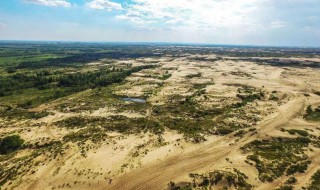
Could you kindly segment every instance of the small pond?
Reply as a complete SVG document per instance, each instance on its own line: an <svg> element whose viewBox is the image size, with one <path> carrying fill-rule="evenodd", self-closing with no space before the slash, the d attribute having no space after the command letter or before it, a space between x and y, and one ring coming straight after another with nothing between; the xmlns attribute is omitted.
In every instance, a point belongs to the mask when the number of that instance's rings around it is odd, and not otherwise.
<svg viewBox="0 0 320 190"><path fill-rule="evenodd" d="M132 98L126 97L128 98L122 98L123 101L127 101L141 103L146 103L146 100L145 99L137 98Z"/></svg>

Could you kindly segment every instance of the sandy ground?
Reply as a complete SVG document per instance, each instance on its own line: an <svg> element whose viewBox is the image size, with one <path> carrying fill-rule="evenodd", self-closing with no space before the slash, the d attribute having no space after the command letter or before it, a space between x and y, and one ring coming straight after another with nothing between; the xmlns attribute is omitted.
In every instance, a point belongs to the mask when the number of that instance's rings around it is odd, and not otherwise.
<svg viewBox="0 0 320 190"><path fill-rule="evenodd" d="M155 59L143 59L130 62L136 65L147 62L160 61L161 67L147 72L143 71L127 78L126 83L118 88L117 94L135 97L140 97L153 90L153 95L148 95L148 102L154 105L165 103L171 95L178 95L186 96L194 93L193 84L207 84L205 91L208 98L199 97L197 100L204 106L217 106L226 105L237 100L236 96L238 85L244 85L258 88L270 93L275 90L280 98L278 102L258 102L247 112L260 112L260 120L255 127L258 131L246 133L241 139L234 137L234 133L224 136L207 136L207 141L197 144L183 140L183 135L173 131L166 131L162 136L165 143L159 144L157 140L158 136L150 133L144 134L129 135L110 132L108 141L98 144L87 142L90 147L85 157L81 156L79 147L71 142L69 151L57 159L49 160L40 160L44 163L37 167L34 173L23 176L15 186L7 184L3 188L29 190L41 189L46 190L56 189L93 190L114 189L125 190L149 190L166 189L170 181L178 182L188 180L188 173L204 173L216 170L230 170L234 168L238 169L249 177L248 182L253 185L256 189L267 190L278 187L286 181L287 177L283 176L271 183L263 183L258 180L258 172L256 168L246 163L246 155L239 149L243 146L256 139L263 139L272 136L283 136L287 135L280 132L280 128L293 129L313 129L315 134L319 133L319 123L312 123L304 121L302 116L307 105L320 105L320 98L312 93L320 88L320 75L319 70L308 68L282 68L240 61L222 60L213 63L209 61L191 61L186 57L173 59L169 58ZM60 101L56 101L34 109L34 111L49 110L53 114L32 123L45 124L35 130L22 132L22 136L31 142L44 137L60 140L69 130L58 128L51 123L70 117L82 115L91 116L101 116L122 115L134 118L147 116L140 113L130 112L118 113L108 108L101 108L89 113L63 113L53 109ZM313 152L307 152L312 162L305 174L297 174L298 183L294 186L299 189L309 183L310 178L320 168L319 149L315 147ZM170 79L162 80L148 76L154 74L164 73L166 69L171 75ZM80 93L69 98L70 102L82 95ZM11 132L6 127L2 133ZM93 67L101 63L92 63ZM123 60L121 64L129 64ZM311 96L305 96L306 92Z"/></svg>

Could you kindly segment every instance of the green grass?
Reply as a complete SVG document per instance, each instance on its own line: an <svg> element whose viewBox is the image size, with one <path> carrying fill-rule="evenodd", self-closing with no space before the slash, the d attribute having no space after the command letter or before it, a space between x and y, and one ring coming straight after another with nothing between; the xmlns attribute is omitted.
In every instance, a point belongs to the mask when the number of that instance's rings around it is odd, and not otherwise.
<svg viewBox="0 0 320 190"><path fill-rule="evenodd" d="M45 117L49 115L49 113L44 111L42 112L34 112L23 109L7 109L7 110L0 112L0 117L1 117L8 120L17 119L39 119Z"/></svg>
<svg viewBox="0 0 320 190"><path fill-rule="evenodd" d="M13 95L0 97L0 103L1 101L3 106L8 106L13 107L15 106L28 108L29 107L35 107L43 103L45 103L51 100L53 100L60 96L59 95L59 94L63 94L67 95L72 93L68 93L69 89L72 89L70 88L61 88L57 87L59 88L52 88L48 89L40 90L36 88L31 88L19 90L11 94Z"/></svg>
<svg viewBox="0 0 320 190"><path fill-rule="evenodd" d="M106 131L98 127L89 127L80 130L76 132L72 132L63 137L63 140L67 142L69 141L74 142L84 142L90 140L95 143L106 140L108 136L106 135Z"/></svg>
<svg viewBox="0 0 320 190"><path fill-rule="evenodd" d="M0 57L0 66L5 66L14 67L19 65L19 63L24 62L32 62L43 61L48 59L52 59L66 57L64 56L52 54L37 54L39 55L35 55L27 56L29 55L14 56Z"/></svg>
<svg viewBox="0 0 320 190"><path fill-rule="evenodd" d="M94 119L92 119L85 117L77 116L73 116L75 117L70 117L66 119L53 123L59 127L72 128L70 129L79 128L83 128L89 125L90 124L94 124L99 121L98 118Z"/></svg>

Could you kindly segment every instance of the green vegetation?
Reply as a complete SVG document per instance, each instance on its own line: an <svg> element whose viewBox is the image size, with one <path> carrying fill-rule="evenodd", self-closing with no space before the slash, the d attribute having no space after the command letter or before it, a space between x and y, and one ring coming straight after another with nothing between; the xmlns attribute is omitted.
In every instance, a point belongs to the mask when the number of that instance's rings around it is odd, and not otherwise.
<svg viewBox="0 0 320 190"><path fill-rule="evenodd" d="M44 100L40 103L56 98L60 97L91 88L95 88L101 86L105 86L109 85L113 83L117 83L121 82L126 77L130 75L134 72L153 67L155 67L151 65L142 66L131 68L130 67L124 68L120 68L116 69L107 67L92 71L68 72L67 70L63 72L61 71L57 72L43 71L29 71L12 75L0 77L0 96L11 96L16 94L25 93L24 89L30 89L37 88L38 92L43 90L47 90L51 95L43 97ZM23 107L30 106L32 105L32 100L28 100L27 104L23 102ZM49 92L48 89L53 89L53 91Z"/></svg>
<svg viewBox="0 0 320 190"><path fill-rule="evenodd" d="M3 112L0 112L0 116L4 118L9 120L14 119L39 119L48 115L50 114L47 112L34 112L23 109L14 109L10 108Z"/></svg>
<svg viewBox="0 0 320 190"><path fill-rule="evenodd" d="M320 121L320 106L319 106L313 110L311 105L310 104L307 108L306 113L304 116L304 117L306 120L315 121Z"/></svg>
<svg viewBox="0 0 320 190"><path fill-rule="evenodd" d="M157 123L146 118L128 118L124 116L111 116L106 118L102 117L72 117L58 122L55 124L61 127L74 128L83 128L76 132L70 133L64 137L64 141L74 141L72 142L81 141L85 141L90 140L96 142L107 139L106 131L115 131L123 133L136 133L145 132L149 131L154 133L159 134L163 132L164 128Z"/></svg>
<svg viewBox="0 0 320 190"><path fill-rule="evenodd" d="M274 189L277 190L293 190L293 187L289 185L286 185L282 186L278 188Z"/></svg>
<svg viewBox="0 0 320 190"><path fill-rule="evenodd" d="M309 134L307 131L303 130L293 129L289 129L291 130L287 130L287 132L293 135L298 134L298 135L306 137L310 135Z"/></svg>
<svg viewBox="0 0 320 190"><path fill-rule="evenodd" d="M238 89L238 93L237 96L240 100L241 98L241 102L235 103L237 104L232 105L233 108L240 108L247 105L247 104L255 101L256 100L260 100L264 97L264 93L262 91L258 92L252 87L247 86L243 86L243 87Z"/></svg>
<svg viewBox="0 0 320 190"><path fill-rule="evenodd" d="M208 134L225 135L241 129L249 127L249 123L226 122L229 118L238 117L242 117L242 107L254 101L262 99L263 93L259 91L257 92L254 88L246 86L239 88L241 102L224 107L219 107L205 108L198 104L195 98L202 95L205 95L205 92L199 93L207 84L203 84L199 85L195 85L198 90L191 96L178 96L180 95L171 96L166 104L153 106L152 111L152 119L159 121L160 125L179 132L183 134L188 138L193 139L194 142L199 142L204 141L203 134ZM244 118L248 120L250 118Z"/></svg>
<svg viewBox="0 0 320 190"><path fill-rule="evenodd" d="M172 75L173 74L170 74L167 70L161 77L157 77L161 80L165 80L169 79Z"/></svg>
<svg viewBox="0 0 320 190"><path fill-rule="evenodd" d="M191 79L192 78L196 78L201 77L202 74L201 73L198 73L194 74L190 74L185 77Z"/></svg>
<svg viewBox="0 0 320 190"><path fill-rule="evenodd" d="M13 152L17 150L21 147L24 142L24 140L18 135L11 135L13 136L9 136L2 138L4 139L0 139L0 154L7 154Z"/></svg>
<svg viewBox="0 0 320 190"><path fill-rule="evenodd" d="M151 51L142 47L131 48L130 46L105 45L97 44L53 44L41 43L37 44L31 43L2 43L0 47L0 100L6 106L27 108L34 107L43 103L91 88L99 87L121 82L126 77L141 70L154 67L154 65L147 64L142 66L134 67L130 64L120 65L112 65L112 59L137 58L147 56L151 57L154 56ZM111 60L100 67L96 68L86 64L103 58L108 58Z"/></svg>
<svg viewBox="0 0 320 190"><path fill-rule="evenodd" d="M70 117L66 119L59 121L55 122L54 124L60 127L71 128L71 129L78 128L83 128L87 126L89 126L89 124L96 124L102 120L101 118L92 118L86 117L76 116L74 117Z"/></svg>
<svg viewBox="0 0 320 190"><path fill-rule="evenodd" d="M90 140L95 143L102 141L105 141L107 138L106 131L98 127L87 127L76 132L72 132L63 137L64 142L65 141L69 141L76 142L80 141L84 142Z"/></svg>
<svg viewBox="0 0 320 190"><path fill-rule="evenodd" d="M269 98L269 100L274 101L278 101L279 99L275 94L271 94Z"/></svg>
<svg viewBox="0 0 320 190"><path fill-rule="evenodd" d="M121 97L116 96L111 93L113 86L93 90L82 95L74 101L59 105L59 108L62 112L65 108L70 112L78 112L96 110L102 107L116 107L118 113L124 112L129 110L145 115L147 110L150 109L150 114L145 118L137 118L135 119L122 116L102 117L72 117L55 123L58 127L75 128L82 128L86 126L100 126L108 131L116 131L124 133L136 133L148 131L158 134L163 132L167 128L177 131L185 135L186 138L191 140L194 142L200 142L205 141L204 134L211 134L224 135L250 126L248 125L237 123L226 123L224 120L241 114L241 109L231 107L203 109L194 99L197 95L197 92L192 96L187 97L176 95L169 98L167 103L162 105L153 105L152 107L148 103L140 104L142 103L127 102L121 101Z"/></svg>
<svg viewBox="0 0 320 190"><path fill-rule="evenodd" d="M260 132L253 127L262 116L272 110L267 104L264 111L254 108L256 103L279 100L280 93L273 91L271 95L253 87L239 84L230 84L231 89L238 89L236 97L221 97L220 93L207 93L206 86L213 85L206 73L202 76L203 69L214 67L212 62L236 56L232 61L243 60L278 66L293 66L304 67L301 61L288 61L284 64L281 59L269 58L273 56L277 57L304 55L315 56L309 49L291 50L260 48L243 48L239 51L233 48L198 47L192 48L154 46L125 44L79 43L24 43L0 42L0 119L4 123L0 126L5 129L0 140L0 185L9 184L8 189L13 188L21 182L22 176L28 176L37 172L37 164L55 164L50 161L62 163L76 151L85 156L87 151L96 149L102 144L111 144L113 149L122 150L123 146L117 143L118 139L126 138L126 134L154 133L149 142L142 139L144 144L134 147L137 151L130 151L129 155L134 157L125 160L124 167L133 168L141 164L132 159L146 154L152 148L171 143L161 136L166 129L174 130L184 135L186 140L198 143L206 140L206 135L224 135L232 133L230 144L242 138ZM311 133L304 130L292 129L286 131L299 137L297 138L276 138L268 140L257 140L250 143L243 148L249 154L247 162L257 167L260 181L271 181L285 174L288 179L278 190L290 190L297 181L293 176L297 173L304 173L311 162L304 152L310 143L320 148L319 137L315 136L316 130ZM170 183L170 189L210 189L216 185L228 188L245 190L254 188L248 182L246 175L237 170L229 172L219 170L203 174L190 174L190 182ZM152 57L165 58L165 62L176 58L191 59L190 69L196 61L201 70L195 69L193 74L185 76L181 73L180 77L184 77L183 86L173 87L177 92L188 91L178 95L152 97L165 91L169 81L164 81L171 77L171 71L180 72L177 66L156 68L161 65L158 60L144 59ZM320 107L314 109L309 105L305 119L318 122ZM147 99L147 103L138 103L122 100L125 95ZM235 70L227 74L250 78L253 74ZM309 189L319 189L319 175L315 174ZM11 134L35 135L26 142L18 135ZM137 77L125 79L132 74L143 70ZM173 145L184 147L179 138ZM107 134L114 131L123 134L115 136ZM319 67L317 63L309 63L310 67ZM216 58L208 58L206 54L219 56ZM60 121L52 123L61 117L62 113L66 113ZM202 84L193 84L202 81L210 81ZM262 61L257 56L268 57ZM221 100L222 104L216 105L216 100ZM107 171L109 177L116 173ZM217 73L226 72L216 68ZM91 184L91 176L86 176ZM218 57L226 54L226 58ZM206 80L198 80L199 76ZM313 94L320 95L319 91ZM147 80L141 80L144 76ZM273 105L277 102L269 102Z"/></svg>
<svg viewBox="0 0 320 190"><path fill-rule="evenodd" d="M195 98L199 96L197 92L190 96L186 96L175 95L168 98L166 103L162 105L151 105L147 102L142 104L133 102L126 102L121 100L121 96L114 95L112 92L120 85L118 84L108 86L94 89L82 94L75 100L59 104L57 109L61 111L72 112L94 111L100 108L116 108L117 113L132 111L146 116L148 109L150 114L145 118L134 119L121 116L107 117L72 117L55 123L58 127L75 128L82 128L86 126L100 126L109 131L116 131L124 133L133 133L147 131L159 134L167 128L180 132L189 140L196 142L200 142L205 141L204 135L216 134L223 135L251 126L248 123L244 124L234 122L232 123L224 122L231 117L239 117L248 118L242 116L242 109L231 106L218 108L204 108L198 104Z"/></svg>
<svg viewBox="0 0 320 190"><path fill-rule="evenodd" d="M291 175L297 173L304 173L308 166L311 162L308 158L304 153L304 149L312 141L308 138L304 137L299 137L294 139L286 138L275 138L271 141L263 140L255 140L242 148L243 150L253 152L253 154L248 156L248 159L254 162L256 167L259 172L259 179L264 182L265 180L270 182L284 174Z"/></svg>
<svg viewBox="0 0 320 190"><path fill-rule="evenodd" d="M310 185L305 189L309 190L319 190L320 188L320 170L319 170L312 176Z"/></svg>
<svg viewBox="0 0 320 190"><path fill-rule="evenodd" d="M175 182L170 182L169 187L172 190L177 190L184 189L182 190L203 189L210 189L214 186L220 184L218 183L227 184L229 185L224 187L226 188L224 189L228 189L228 187L237 189L242 190L249 190L253 189L253 186L247 183L247 181L245 181L249 178L244 174L242 173L238 170L234 169L234 171L232 172L218 170L205 174L190 174L188 175L192 178L192 182L184 182L177 184L173 183Z"/></svg>
<svg viewBox="0 0 320 190"><path fill-rule="evenodd" d="M201 83L199 84L194 84L193 87L198 90L200 90L205 89L208 85L212 85L212 83Z"/></svg>
<svg viewBox="0 0 320 190"><path fill-rule="evenodd" d="M298 180L294 177L290 177L286 182L286 184L295 184L297 181Z"/></svg>

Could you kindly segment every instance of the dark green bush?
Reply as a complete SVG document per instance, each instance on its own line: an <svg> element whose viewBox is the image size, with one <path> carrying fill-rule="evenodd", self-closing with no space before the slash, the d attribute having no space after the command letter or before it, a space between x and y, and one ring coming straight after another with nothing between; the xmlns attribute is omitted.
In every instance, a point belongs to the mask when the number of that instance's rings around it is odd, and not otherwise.
<svg viewBox="0 0 320 190"><path fill-rule="evenodd" d="M289 132L289 133L293 135L297 133L298 134L302 136L307 137L309 134L307 131L294 129L291 129L287 131Z"/></svg>
<svg viewBox="0 0 320 190"><path fill-rule="evenodd" d="M11 135L13 136L8 136L2 139L0 139L0 154L5 154L13 152L19 149L24 142L24 140L18 135Z"/></svg>
<svg viewBox="0 0 320 190"><path fill-rule="evenodd" d="M286 182L286 184L293 184L297 182L297 179L294 177L290 177Z"/></svg>

